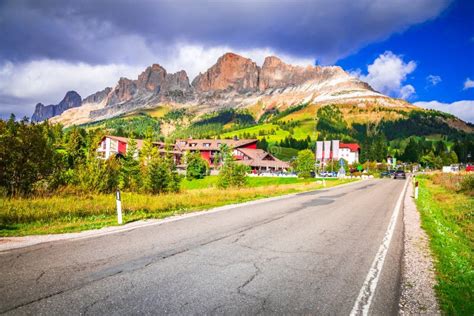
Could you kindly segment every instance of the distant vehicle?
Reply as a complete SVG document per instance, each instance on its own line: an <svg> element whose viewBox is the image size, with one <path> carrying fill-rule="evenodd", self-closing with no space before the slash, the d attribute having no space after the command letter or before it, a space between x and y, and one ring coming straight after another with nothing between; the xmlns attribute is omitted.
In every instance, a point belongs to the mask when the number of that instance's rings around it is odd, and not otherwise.
<svg viewBox="0 0 474 316"><path fill-rule="evenodd" d="M382 178L386 177L391 178L394 173L394 171L383 171L385 172L381 172L381 174L380 174Z"/></svg>
<svg viewBox="0 0 474 316"><path fill-rule="evenodd" d="M474 170L474 165L467 165L466 168L466 172L473 172Z"/></svg>
<svg viewBox="0 0 474 316"><path fill-rule="evenodd" d="M321 177L337 177L337 173L335 172L322 172L318 175Z"/></svg>
<svg viewBox="0 0 474 316"><path fill-rule="evenodd" d="M397 170L393 175L393 178L396 179L406 179L406 175L405 171L401 170Z"/></svg>

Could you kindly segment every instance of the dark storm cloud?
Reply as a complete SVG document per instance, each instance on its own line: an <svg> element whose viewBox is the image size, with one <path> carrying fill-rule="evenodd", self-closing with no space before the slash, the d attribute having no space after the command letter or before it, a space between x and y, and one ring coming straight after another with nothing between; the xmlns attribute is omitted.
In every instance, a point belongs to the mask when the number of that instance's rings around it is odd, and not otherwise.
<svg viewBox="0 0 474 316"><path fill-rule="evenodd" d="M280 52L296 56L312 56L326 63L332 62L370 42L383 39L412 25L435 17L449 5L449 0L354 1L350 0L331 1L327 0L233 1L201 1L197 0L159 1L99 1L86 0L82 1L0 1L0 58L12 61L22 61L41 58L81 61L94 64L117 62L131 63L140 58L148 59L153 51L160 50L179 42L209 46L224 45L240 49L260 47L269 47Z"/></svg>

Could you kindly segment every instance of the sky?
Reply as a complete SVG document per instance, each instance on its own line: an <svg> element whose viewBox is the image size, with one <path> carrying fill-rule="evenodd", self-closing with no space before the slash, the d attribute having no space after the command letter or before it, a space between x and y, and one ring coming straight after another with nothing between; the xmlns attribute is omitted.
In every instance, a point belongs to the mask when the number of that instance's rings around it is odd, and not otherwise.
<svg viewBox="0 0 474 316"><path fill-rule="evenodd" d="M393 97L402 98L419 106L450 112L467 121L474 122L474 0L454 0L251 0L156 0L116 0L112 1L92 0L10 0L0 0L0 117L5 118L14 112L17 117L31 116L36 103L57 104L69 90L76 90L83 98L108 86L114 86L120 77L134 78L149 65L156 62L171 72L186 70L191 81L199 72L204 72L224 53L230 51L246 56L261 64L266 56L275 55L289 63L301 65L338 65L372 85L377 90Z"/></svg>

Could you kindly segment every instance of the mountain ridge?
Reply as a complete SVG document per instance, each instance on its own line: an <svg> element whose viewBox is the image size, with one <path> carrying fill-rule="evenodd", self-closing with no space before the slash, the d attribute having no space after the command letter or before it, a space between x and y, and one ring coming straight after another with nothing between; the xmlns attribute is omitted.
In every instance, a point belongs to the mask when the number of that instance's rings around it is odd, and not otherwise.
<svg viewBox="0 0 474 316"><path fill-rule="evenodd" d="M191 82L185 70L174 73L168 73L165 68L158 64L154 64L146 68L136 79L120 78L116 86L99 91L85 98L79 106L61 109L62 113L54 112L55 116L42 118L67 126L107 119L139 110L153 108L165 105L175 108L193 108L198 115L226 108L248 108L253 110L257 118L272 109L284 109L294 105L305 103L327 104L338 103L364 106L370 102L387 107L418 108L403 100L390 98L376 91L367 83L352 76L338 66L297 66L286 63L276 56L267 56L260 67L251 59L230 52L221 56L216 63L204 72L197 75ZM35 112L34 118L42 117Z"/></svg>

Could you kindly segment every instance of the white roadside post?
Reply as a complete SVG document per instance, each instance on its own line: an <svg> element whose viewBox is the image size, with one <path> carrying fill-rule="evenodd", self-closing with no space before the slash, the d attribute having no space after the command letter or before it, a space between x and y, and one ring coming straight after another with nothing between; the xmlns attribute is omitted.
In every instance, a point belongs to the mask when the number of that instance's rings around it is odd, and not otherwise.
<svg viewBox="0 0 474 316"><path fill-rule="evenodd" d="M122 214L121 199L121 195L119 190L117 188L116 195L116 202L117 212L118 224L121 225L123 221L122 218Z"/></svg>
<svg viewBox="0 0 474 316"><path fill-rule="evenodd" d="M415 187L414 198L417 199L418 199L418 193L419 189L418 185L418 181L415 182Z"/></svg>

